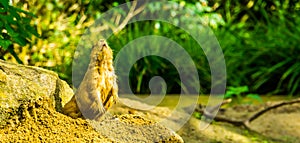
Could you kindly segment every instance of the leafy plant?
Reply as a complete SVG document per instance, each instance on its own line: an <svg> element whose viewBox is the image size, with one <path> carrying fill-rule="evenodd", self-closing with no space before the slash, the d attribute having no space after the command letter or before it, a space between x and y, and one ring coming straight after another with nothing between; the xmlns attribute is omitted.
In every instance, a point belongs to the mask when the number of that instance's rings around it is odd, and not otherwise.
<svg viewBox="0 0 300 143"><path fill-rule="evenodd" d="M108 41L116 54L124 46L131 41L135 40L137 38L149 35L159 35L165 37L167 37L181 45L190 55L196 65L199 75L202 93L208 93L210 86L210 69L205 55L201 48L191 36L183 30L175 26L168 23L157 21L145 21L141 22L136 22L128 25L120 32L110 37ZM138 61L131 69L130 78L131 88L134 93L144 94L151 93L148 87L148 83L151 78L158 75L163 77L167 83L167 93L172 94L180 93L181 88L185 94L192 91L186 91L186 87L192 87L196 85L192 80L188 80L189 84L183 85L180 80L177 69L168 61L156 56L149 56ZM182 16L170 19L175 23L189 23L192 19L192 22L200 25L208 25L217 29L220 25L224 24L222 17L218 14L214 12L213 8L206 5L203 0L203 3L197 2L194 4L182 2L178 3L171 3L167 5L163 5L160 3L149 4L149 12L153 15L159 14L162 7L171 15L182 15L185 13L180 13L183 8L187 8L187 15L193 16L193 18ZM138 46L142 52L146 46L141 43ZM151 45L155 46L156 41L152 41ZM178 55L177 60L183 60ZM185 68L187 74L188 72L189 68ZM131 58L129 54L128 58ZM123 75L121 72L119 75Z"/></svg>
<svg viewBox="0 0 300 143"><path fill-rule="evenodd" d="M200 119L204 116L200 113L198 112L193 112L193 117L198 118L196 119Z"/></svg>
<svg viewBox="0 0 300 143"><path fill-rule="evenodd" d="M299 2L288 0L284 1L278 0L270 1L272 0L247 0L242 2L230 0L189 0L185 1L181 0L171 0L179 3L168 6L164 6L164 8L171 8L173 14L179 14L180 8L186 8L190 9L189 14L193 19L199 23L204 21L208 25L212 26L223 50L226 62L227 84L231 87L239 87L242 85L247 85L249 91L240 93L243 98L249 93L268 94L288 94L292 96L300 94L300 69L299 60L300 48L299 44L300 38L300 29ZM0 39L1 51L0 58L14 61L14 57L19 57L19 61L23 61L24 64L38 66L52 70L57 72L61 78L67 80L69 84L72 84L72 62L75 49L79 40L85 29L91 25L102 13L114 6L121 4L129 0L120 0L112 2L100 0L85 0L73 1L51 0L41 0L21 1L16 3L16 7L10 6L7 0L2 0L0 7L0 18L1 35ZM113 49L115 54L127 43L136 38L147 35L159 35L167 37L181 45L191 55L198 70L202 92L205 94L209 93L211 85L210 70L204 53L199 50L198 44L186 33L182 30L170 24L161 22L146 21L144 22L138 22L127 25L123 30L108 39L109 44ZM182 86L178 80L176 69L163 60L156 57L147 57L137 62L132 69L131 81L134 92L145 93L149 92L147 84L151 77L158 74L165 73L166 79L173 79L168 81L170 89L168 93L176 93ZM37 30L41 38L32 37L32 33L28 33L29 37L24 38L26 45L22 46L23 41L18 43L16 39L21 38L26 32L27 25L30 26L30 23L38 23ZM36 17L22 10L15 12L20 16L20 20L13 20L18 17L13 15L8 12L17 7L33 13ZM189 17L185 16L180 16L182 17L171 19L175 22L189 22ZM152 6L153 14L158 13L163 6L158 4ZM4 23L8 23L11 21L16 24L8 25L13 31L7 29ZM18 25L24 18L28 18L20 25ZM11 16L9 21L3 18L8 18ZM125 12L122 16L121 17L127 16ZM18 30L18 26L24 27ZM147 70L149 66L153 70Z"/></svg>
<svg viewBox="0 0 300 143"><path fill-rule="evenodd" d="M249 92L249 90L248 86L240 86L238 87L228 87L228 88L224 96L224 98L232 98L237 99L238 104L239 103L242 103L244 99L249 98L247 99L252 99L256 100L260 102L262 102L262 100L258 94L247 93Z"/></svg>
<svg viewBox="0 0 300 143"><path fill-rule="evenodd" d="M9 51L19 63L23 63L22 62L17 55L14 49L13 43L14 44L15 43L21 46L25 46L26 44L30 43L30 40L33 35L39 37L39 35L35 27L30 24L31 20L36 16L31 13L18 8L14 7L9 4L9 0L1 0L0 3L0 28L1 32L0 37L0 48L2 48L3 52L0 56L1 59L4 59L3 55L4 52Z"/></svg>
<svg viewBox="0 0 300 143"><path fill-rule="evenodd" d="M299 62L300 60L298 55L300 51L299 42L299 38L300 30L298 26L300 24L299 13L299 2L294 2L289 0L285 1L261 1L263 0L241 2L229 0L221 0L222 2L217 3L221 5L217 9L224 17L227 24L215 32L223 49L225 57L227 69L227 79L228 85L236 87L243 85L247 85L250 91L261 94L284 95L288 94L291 96L300 94L300 89L299 85L300 81Z"/></svg>

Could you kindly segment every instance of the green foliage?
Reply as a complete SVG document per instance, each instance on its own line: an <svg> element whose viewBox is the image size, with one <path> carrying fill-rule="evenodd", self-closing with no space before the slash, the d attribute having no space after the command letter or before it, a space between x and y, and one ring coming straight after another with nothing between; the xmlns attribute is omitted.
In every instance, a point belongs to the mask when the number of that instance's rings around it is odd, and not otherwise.
<svg viewBox="0 0 300 143"><path fill-rule="evenodd" d="M194 117L198 119L201 119L202 118L202 114L198 112L194 112L193 114L193 118Z"/></svg>
<svg viewBox="0 0 300 143"><path fill-rule="evenodd" d="M253 27L257 26L254 24L258 23L271 24L271 19L275 18L276 19L282 21L292 20L293 14L295 10L299 10L300 6L300 2L296 0L284 0L286 1L278 0L247 0L243 1L227 0L211 0L209 4L211 6L217 6L216 11L222 14L227 24L234 26L239 26L239 27L252 25L252 27Z"/></svg>
<svg viewBox="0 0 300 143"><path fill-rule="evenodd" d="M95 19L100 17L101 13L111 8L112 6L110 2L99 0L81 0L77 1L49 0L26 0L15 3L16 6L29 11L38 17L30 22L37 23L37 31L41 34L40 38L33 38L30 43L23 47L15 47L17 55L24 64L29 65L37 66L52 70L58 73L60 77L65 80L72 86L72 65L74 52L82 35L87 28L94 23ZM12 60L9 54L4 55L4 59L8 60ZM118 1L118 3L123 3L126 1Z"/></svg>
<svg viewBox="0 0 300 143"><path fill-rule="evenodd" d="M201 48L191 36L183 30L168 23L156 21L144 21L142 22L137 22L128 25L120 32L110 37L108 41L111 46L114 50L115 54L117 54L119 50L131 41L137 38L149 35L159 35L170 39L177 42L180 45L188 52L196 65L199 75L202 93L208 93L210 88L210 69L205 55ZM185 87L192 87L196 84L192 81L184 85L181 83L177 69L168 61L156 56L149 56L140 60L131 68L130 79L131 87L133 92L141 94L141 93L146 94L151 93L148 87L148 83L153 76L162 76L167 82L167 93L171 94L180 93L181 89L182 89L184 93L188 93ZM187 7L190 10L186 12L191 16L189 17L182 16L178 18L172 18L173 23L188 23L192 20L195 23L208 25L217 29L220 25L224 24L222 17L205 4L198 2L194 4L186 3L180 2L182 3L175 3L168 5L164 5L164 8L169 10L170 14L181 15L180 11L183 7ZM150 13L154 15L159 13L162 6L159 2L154 5L149 5ZM137 45L142 51L145 46L141 43ZM179 56L176 60L183 60ZM187 67L186 72L189 72ZM155 41L151 42L155 44ZM129 54L128 58L131 58Z"/></svg>
<svg viewBox="0 0 300 143"><path fill-rule="evenodd" d="M224 97L225 98L231 98L235 96L239 97L237 98L241 97L241 94L249 91L248 87L246 86L242 86L238 87L228 87L227 91Z"/></svg>
<svg viewBox="0 0 300 143"><path fill-rule="evenodd" d="M184 7L190 9L189 13L190 17L184 16L172 20L179 22L193 20L200 24L204 22L213 28L223 50L225 57L227 69L227 84L231 87L239 87L246 85L249 91L234 91L236 96L241 94L242 98L257 98L257 96L246 93L271 94L284 94L295 95L300 94L300 61L299 56L300 52L299 41L300 29L299 2L288 0L283 1L279 0L248 0L244 1L222 0L190 0L186 1L178 0L172 0L179 3L170 6L176 15ZM72 64L74 52L78 42L85 29L91 25L102 13L127 1L126 0L110 2L101 0L64 1L60 0L33 0L20 2L14 7L10 6L7 1L1 1L0 10L0 20L1 33L0 42L2 50L7 50L1 53L1 58L12 60L11 56L18 57L25 64L43 67L58 72L60 77L72 84ZM199 75L201 87L201 92L205 94L209 93L211 84L209 65L203 51L199 51L199 45L184 31L170 24L156 21L145 21L127 25L123 30L109 38L108 41L115 54L127 43L139 37L147 35L159 35L167 37L175 41L187 50L195 62ZM140 60L132 67L130 76L133 89L135 93L149 93L148 84L150 78L156 75L163 75L168 83L168 93L178 93L179 89L188 85L181 85L176 69L166 60L153 56L149 56ZM152 12L161 11L162 5L152 5ZM38 24L36 28L41 38L31 37L37 34L34 30L33 23ZM122 13L121 17L125 17L127 13ZM20 9L32 12L31 14ZM5 21L3 17L10 19Z"/></svg>
<svg viewBox="0 0 300 143"><path fill-rule="evenodd" d="M83 1L72 1L50 0L30 0L16 3L16 6L21 8L26 9L38 17L30 21L33 23L37 23L37 31L41 34L40 38L33 38L30 43L20 48L16 46L18 56L23 62L24 64L29 65L37 66L52 70L57 72L62 79L67 80L69 84L71 84L72 78L72 64L74 51L81 36L85 29L93 23L95 17L100 14L100 10L104 9L105 6L101 6L102 0L92 0L93 8L91 4L90 6L91 1L81 0ZM7 59L11 59L9 55L5 55L4 58Z"/></svg>
<svg viewBox="0 0 300 143"><path fill-rule="evenodd" d="M242 103L246 101L245 100L249 99L254 100L261 102L262 102L262 100L258 94L247 93L249 92L249 90L248 86L240 86L238 87L228 87L228 88L224 96L224 98L229 98L238 99L236 100L238 103ZM249 103L248 101L247 103ZM252 103L251 101L250 103Z"/></svg>
<svg viewBox="0 0 300 143"><path fill-rule="evenodd" d="M10 5L8 0L2 0L0 3L0 28L1 32L0 37L0 48L2 48L3 52L8 51L14 56L19 63L23 63L22 62L18 57L14 50L13 44L15 43L21 46L24 46L29 43L32 36L33 35L39 37L39 35L37 32L35 27L31 25L31 19L35 17L32 13L23 10ZM0 58L3 59L3 55L1 53Z"/></svg>
<svg viewBox="0 0 300 143"><path fill-rule="evenodd" d="M298 27L300 23L299 12L299 2L295 3L291 1L264 1L256 0L253 4L249 4L251 1L243 3L227 0L226 3L231 6L226 8L226 4L221 5L219 10L216 10L227 16L228 25L227 25L218 31L216 33L224 52L226 61L228 77L228 85L233 86L248 85L250 92L260 93L261 94L283 94L296 95L300 93L299 82L300 82L299 57L300 48L298 44L300 31Z"/></svg>
<svg viewBox="0 0 300 143"><path fill-rule="evenodd" d="M109 38L108 41L111 46L115 51L115 54L130 41L131 41L137 38L149 35L158 35L162 36L167 37L175 41L183 47L187 49L185 50L189 53L196 64L196 67L199 73L200 83L203 90L200 92L208 92L206 91L210 86L210 72L208 63L205 55L203 51L198 50L202 48L193 40L185 40L188 38L192 39L192 37L183 31L170 24L162 22L156 22L146 21L144 22L139 22L132 24L130 24L119 33ZM139 60L132 66L130 74L130 81L133 93L151 93L148 87L148 83L153 76L162 76L167 82L167 93L171 94L180 93L181 88L186 94L185 87L193 87L194 84L193 81L189 81L188 85L182 85L180 81L179 75L177 69L168 61L162 58L155 56L149 56ZM145 46L141 43L137 45L142 51ZM178 57L177 60L183 60L182 58ZM158 24L160 28L155 28ZM187 67L185 72L189 72ZM132 58L129 55L128 58ZM156 41L151 41L154 43Z"/></svg>

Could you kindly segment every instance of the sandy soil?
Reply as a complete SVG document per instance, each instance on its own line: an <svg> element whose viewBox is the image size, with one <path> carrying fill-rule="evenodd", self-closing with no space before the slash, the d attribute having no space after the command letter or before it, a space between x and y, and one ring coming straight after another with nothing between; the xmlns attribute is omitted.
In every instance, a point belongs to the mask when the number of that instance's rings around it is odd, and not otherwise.
<svg viewBox="0 0 300 143"><path fill-rule="evenodd" d="M35 110L23 111L17 116L13 116L6 127L0 130L0 142L144 142L152 139L152 142L159 142L159 140L171 140L175 138L172 133L156 123L168 116L168 114L173 111L165 107L157 107L150 111L139 111L126 107L122 105L118 105L110 111L114 116L109 114L103 118L103 121L99 123L81 119L73 119L58 112L47 106L49 105L42 103L37 104ZM280 142L295 143L300 142L300 104L295 104L278 108L263 115L251 123L251 127L255 132L248 131L242 128L228 124L215 122L203 131L198 128L201 121L192 117L177 133L188 143L207 142L241 143L258 142L278 143ZM241 105L228 108L223 112L219 113L226 117L237 119L243 119L268 105L273 103L255 106L249 105L245 106ZM175 118L168 121L176 124L178 119ZM164 132L157 132L163 130Z"/></svg>
<svg viewBox="0 0 300 143"><path fill-rule="evenodd" d="M272 142L298 143L300 143L300 104L293 104L291 105L286 105L269 111L264 114L250 123L250 128L255 132L248 131L244 129L235 127L231 125L222 123L218 123L215 125L222 125L225 129L227 128L229 132L235 132L239 135L233 138L237 138L242 135L250 139L250 142L261 142L265 141ZM242 120L247 118L266 107L276 103L277 102L269 102L259 105L237 105L230 108L225 109L225 111L219 113L219 114L231 119ZM248 142L247 140L242 142ZM227 135L228 133L224 134Z"/></svg>
<svg viewBox="0 0 300 143"><path fill-rule="evenodd" d="M76 119L76 120L57 112L46 106L41 104L41 106L35 109L35 115L31 114L30 116L17 116L13 117L9 123L5 128L0 130L0 138L1 138L0 142L61 142L109 142L111 141L102 136L98 133L90 126L89 126L88 122L82 119ZM22 114L26 114L26 112L22 110Z"/></svg>
<svg viewBox="0 0 300 143"><path fill-rule="evenodd" d="M116 115L106 114L102 117L102 121L98 122L86 120L80 118L74 119L55 111L53 108L48 106L47 102L42 101L34 103L36 108L32 108L32 104L24 105L28 108L20 108L19 114L11 117L11 119L8 124L2 129L0 129L0 142L72 142L121 142L119 143L136 142L183 142L181 138L172 131L156 123L156 122L145 119L140 116L129 114Z"/></svg>
<svg viewBox="0 0 300 143"><path fill-rule="evenodd" d="M259 143L263 142L272 143L279 143L283 142L288 143L300 143L300 104L295 104L293 105L286 105L270 111L264 114L260 117L251 122L250 126L253 131L249 131L241 127L237 127L227 123L213 122L209 127L204 130L200 130L199 126L202 121L192 117L180 130L176 131L183 139L187 143L209 142L216 143L214 142L223 143ZM223 112L219 112L219 114L226 117L231 119L242 120L250 116L260 110L277 102L269 102L269 103L258 105L238 105L224 109ZM122 105L118 105L115 109L116 114L130 113L139 115L144 117L148 119L154 120L159 122L164 119L168 117L172 111L168 108L164 107L157 107L150 111L140 111L128 108ZM178 123L178 117L174 117L167 122L175 124ZM134 102L135 105L140 103Z"/></svg>
<svg viewBox="0 0 300 143"><path fill-rule="evenodd" d="M273 138L279 141L280 142L284 142L299 143L300 141L300 104L294 104L292 105L284 106L277 109L271 111L263 115L251 123L252 129L268 137Z"/></svg>

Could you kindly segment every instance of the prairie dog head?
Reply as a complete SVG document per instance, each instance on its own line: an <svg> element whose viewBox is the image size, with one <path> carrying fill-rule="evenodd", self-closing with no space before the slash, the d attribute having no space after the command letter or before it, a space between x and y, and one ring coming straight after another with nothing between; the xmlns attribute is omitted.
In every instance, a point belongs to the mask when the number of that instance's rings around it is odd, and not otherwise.
<svg viewBox="0 0 300 143"><path fill-rule="evenodd" d="M91 55L90 53L91 59L92 61L90 62L96 62L96 63L101 65L104 64L112 64L113 57L113 53L111 49L108 45L105 40L101 39L92 47Z"/></svg>

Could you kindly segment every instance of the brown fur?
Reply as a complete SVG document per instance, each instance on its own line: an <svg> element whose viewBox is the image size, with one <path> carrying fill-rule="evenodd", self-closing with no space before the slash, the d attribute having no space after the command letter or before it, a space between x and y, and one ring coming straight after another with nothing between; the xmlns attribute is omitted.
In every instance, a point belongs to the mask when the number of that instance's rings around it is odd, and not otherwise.
<svg viewBox="0 0 300 143"><path fill-rule="evenodd" d="M113 66L113 55L112 51L104 40L101 40L94 45L90 55L90 63L86 73L78 89L75 94L69 102L65 105L63 109L63 113L74 118L76 118L84 116L85 118L98 120L116 101L118 97L118 89L116 81L116 77Z"/></svg>

